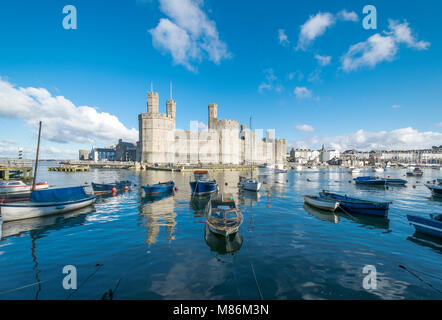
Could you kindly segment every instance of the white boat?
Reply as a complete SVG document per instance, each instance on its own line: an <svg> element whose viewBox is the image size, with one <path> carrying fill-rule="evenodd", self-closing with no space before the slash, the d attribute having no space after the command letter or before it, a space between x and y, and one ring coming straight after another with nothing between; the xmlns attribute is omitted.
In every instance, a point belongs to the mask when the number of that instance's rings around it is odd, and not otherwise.
<svg viewBox="0 0 442 320"><path fill-rule="evenodd" d="M338 207L340 203L334 200L326 199L315 196L304 196L304 202L316 208L322 209L323 210L330 211L334 212Z"/></svg>
<svg viewBox="0 0 442 320"><path fill-rule="evenodd" d="M221 195L221 196L214 199L210 201L210 208L209 212L206 216L206 222L211 232L227 237L232 234L237 233L239 228L243 221L243 216L239 209L237 208L232 196L225 196Z"/></svg>
<svg viewBox="0 0 442 320"><path fill-rule="evenodd" d="M297 165L296 167L295 165L295 170L298 171L302 171L303 170L303 166L301 165Z"/></svg>
<svg viewBox="0 0 442 320"><path fill-rule="evenodd" d="M373 170L375 172L384 172L384 168L380 167L374 167Z"/></svg>
<svg viewBox="0 0 442 320"><path fill-rule="evenodd" d="M277 173L287 173L287 170L285 169L283 164L276 164L275 167L274 172Z"/></svg>
<svg viewBox="0 0 442 320"><path fill-rule="evenodd" d="M348 171L353 174L360 173L361 171L361 169L359 168L352 168Z"/></svg>
<svg viewBox="0 0 442 320"><path fill-rule="evenodd" d="M97 197L87 195L82 186L78 187L62 188L36 191L32 193L30 201L4 204L0 204L0 212L3 222L39 217L71 211L88 206L94 203Z"/></svg>
<svg viewBox="0 0 442 320"><path fill-rule="evenodd" d="M22 193L27 193L31 192L32 186L33 185L26 184L22 181L17 180L15 181L4 181L0 182L0 194L5 195L3 194ZM41 183L36 183L35 188L35 190L42 190L50 188L47 182L39 182Z"/></svg>
<svg viewBox="0 0 442 320"><path fill-rule="evenodd" d="M248 191L259 191L262 185L257 179L252 178L248 178L240 176L240 183L239 181L240 188L241 188Z"/></svg>

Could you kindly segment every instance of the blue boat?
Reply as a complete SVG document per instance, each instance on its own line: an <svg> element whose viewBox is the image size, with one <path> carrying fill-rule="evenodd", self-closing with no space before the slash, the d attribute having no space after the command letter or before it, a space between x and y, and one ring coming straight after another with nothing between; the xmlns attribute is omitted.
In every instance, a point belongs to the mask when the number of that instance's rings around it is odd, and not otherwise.
<svg viewBox="0 0 442 320"><path fill-rule="evenodd" d="M355 183L359 185L366 185L381 186L385 186L386 184L386 179L382 179L374 176L366 176L362 177L358 177L354 179Z"/></svg>
<svg viewBox="0 0 442 320"><path fill-rule="evenodd" d="M190 182L191 192L192 190L192 196L200 196L210 194L216 192L218 189L218 185L215 180L209 180L209 178L208 171L202 170L198 170L200 171L195 171L194 174L195 181Z"/></svg>
<svg viewBox="0 0 442 320"><path fill-rule="evenodd" d="M435 237L442 238L442 214L430 214L430 218L420 217L422 216L410 215L408 213L407 218L410 224L414 226L417 232L420 232Z"/></svg>
<svg viewBox="0 0 442 320"><path fill-rule="evenodd" d="M408 181L403 179L397 179L387 178L386 181L386 185L399 186L403 186L408 183Z"/></svg>
<svg viewBox="0 0 442 320"><path fill-rule="evenodd" d="M442 185L437 185L425 184L426 187L429 188L432 194L432 196L437 197L442 197Z"/></svg>
<svg viewBox="0 0 442 320"><path fill-rule="evenodd" d="M361 199L355 198L328 192L329 191L324 191L320 192L320 197L329 199L333 199L339 202L339 208L347 213L353 213L374 216L387 217L389 208L390 202L383 202L369 201Z"/></svg>
<svg viewBox="0 0 442 320"><path fill-rule="evenodd" d="M166 182L159 182L158 184L154 184L143 186L142 187L143 193L144 191L144 196L149 196L156 195L162 193L170 192L174 190L175 185L173 181L170 181Z"/></svg>
<svg viewBox="0 0 442 320"><path fill-rule="evenodd" d="M115 192L119 191L126 190L131 186L131 181L116 181L118 182L104 184L94 183L92 183L92 187L94 191L94 194L102 194Z"/></svg>

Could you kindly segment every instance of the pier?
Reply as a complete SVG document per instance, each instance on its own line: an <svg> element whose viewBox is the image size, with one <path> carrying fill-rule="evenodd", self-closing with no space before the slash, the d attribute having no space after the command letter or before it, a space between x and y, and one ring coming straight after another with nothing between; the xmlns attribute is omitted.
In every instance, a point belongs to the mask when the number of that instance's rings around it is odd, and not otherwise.
<svg viewBox="0 0 442 320"><path fill-rule="evenodd" d="M16 166L14 167L0 166L0 181L2 180L7 181L11 179L18 179L29 180L33 179L33 169L32 167L28 167Z"/></svg>
<svg viewBox="0 0 442 320"><path fill-rule="evenodd" d="M54 167L50 167L49 166L48 171L67 172L88 172L90 171L90 167L89 166L71 165L60 165L62 166Z"/></svg>

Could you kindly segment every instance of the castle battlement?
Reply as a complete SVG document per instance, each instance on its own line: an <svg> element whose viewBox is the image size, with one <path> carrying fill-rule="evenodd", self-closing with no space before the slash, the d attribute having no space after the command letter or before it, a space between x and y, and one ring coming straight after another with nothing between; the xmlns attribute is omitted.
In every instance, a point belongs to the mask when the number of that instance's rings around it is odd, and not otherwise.
<svg viewBox="0 0 442 320"><path fill-rule="evenodd" d="M175 126L176 122L176 100L171 99L166 101L166 114L159 113L159 94L154 92L147 92L147 112L139 114L139 141L137 154L140 162L154 164L152 163L202 163L225 164L238 164L253 161L257 163L272 162L283 162L285 158L286 139L274 139L274 131L267 131L268 137L261 140L257 138L257 131L246 131L246 126L242 124L240 132L239 122L231 119L218 119L218 106L215 102L208 104L208 129L203 131L177 130Z"/></svg>

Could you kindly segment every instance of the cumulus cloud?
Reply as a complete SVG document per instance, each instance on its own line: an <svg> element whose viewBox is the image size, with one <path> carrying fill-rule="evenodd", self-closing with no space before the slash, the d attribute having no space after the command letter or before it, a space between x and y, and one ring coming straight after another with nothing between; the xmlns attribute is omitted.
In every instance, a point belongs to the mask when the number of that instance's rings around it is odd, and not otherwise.
<svg viewBox="0 0 442 320"><path fill-rule="evenodd" d="M315 58L321 66L325 66L330 64L331 60L331 56L322 56L318 54L317 55L316 53Z"/></svg>
<svg viewBox="0 0 442 320"><path fill-rule="evenodd" d="M318 37L324 34L327 28L328 28L334 24L336 19L331 13L322 13L320 12L313 16L310 16L308 20L301 26L301 30L299 36L298 44L296 49L306 50L307 47Z"/></svg>
<svg viewBox="0 0 442 320"><path fill-rule="evenodd" d="M363 67L367 67L372 68L382 61L392 61L395 57L399 49L399 45L404 42L408 47L420 50L426 50L430 45L430 43L422 41L417 41L416 37L412 35L412 33L407 22L400 24L397 21L389 20L389 25L388 29L391 31L384 32L385 36L378 33L371 36L365 41L351 46L346 54L342 58L342 69L347 72L353 71Z"/></svg>
<svg viewBox="0 0 442 320"><path fill-rule="evenodd" d="M279 44L284 45L290 44L289 43L289 41L284 29L280 29L279 28L278 33Z"/></svg>
<svg viewBox="0 0 442 320"><path fill-rule="evenodd" d="M349 12L346 10L344 9L337 13L338 20L339 19L345 21L350 21L357 22L359 19L358 15L353 11Z"/></svg>
<svg viewBox="0 0 442 320"><path fill-rule="evenodd" d="M300 81L304 78L304 74L301 71L297 70L297 71L289 73L287 76L288 79L291 80L295 79L295 78L299 81Z"/></svg>
<svg viewBox="0 0 442 320"><path fill-rule="evenodd" d="M401 107L399 106L401 105L396 104L392 105L392 107L393 109L397 109Z"/></svg>
<svg viewBox="0 0 442 320"><path fill-rule="evenodd" d="M407 127L390 131L371 132L360 129L356 132L341 136L329 137L321 137L315 136L305 140L294 141L293 146L305 148L318 148L322 144L326 144L331 148L343 151L354 148L362 151L379 150L400 150L415 149L430 148L435 145L440 145L442 140L442 133L433 131L421 132L411 127Z"/></svg>
<svg viewBox="0 0 442 320"><path fill-rule="evenodd" d="M294 93L297 98L302 99L307 98L311 98L312 96L312 92L308 89L305 87L297 87L294 89Z"/></svg>
<svg viewBox="0 0 442 320"><path fill-rule="evenodd" d="M43 121L42 137L53 142L65 143L76 142L82 143L87 142L91 143L96 140L113 141L119 138L134 142L138 140L138 131L134 128L128 129L121 123L117 117L105 112L99 112L94 108L87 106L77 106L69 100L62 96L52 96L46 89L29 87L27 88L17 87L6 81L0 78L0 117L20 119L25 120L28 126L33 127L37 125L38 120Z"/></svg>
<svg viewBox="0 0 442 320"><path fill-rule="evenodd" d="M162 18L156 27L149 30L152 37L153 46L162 51L171 54L174 64L179 64L184 66L191 71L196 71L194 64L206 58L216 64L220 63L222 59L230 58L231 54L227 51L227 45L219 39L219 34L214 21L210 20L200 7L202 1L192 0L160 0L160 10L169 17L167 18Z"/></svg>
<svg viewBox="0 0 442 320"><path fill-rule="evenodd" d="M314 132L314 128L312 126L305 124L301 125L296 125L296 129L303 132Z"/></svg>

